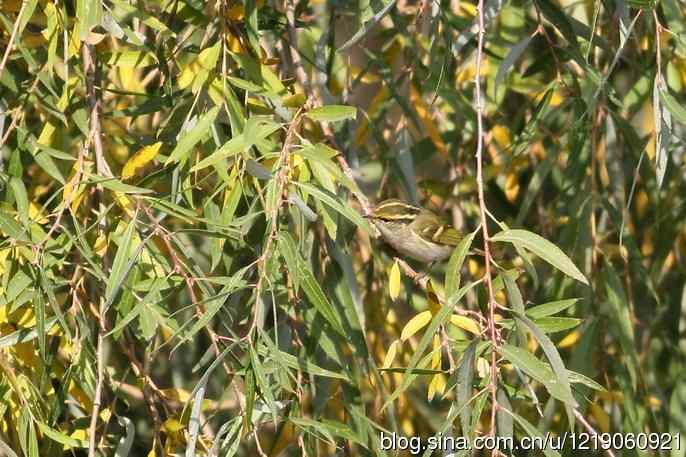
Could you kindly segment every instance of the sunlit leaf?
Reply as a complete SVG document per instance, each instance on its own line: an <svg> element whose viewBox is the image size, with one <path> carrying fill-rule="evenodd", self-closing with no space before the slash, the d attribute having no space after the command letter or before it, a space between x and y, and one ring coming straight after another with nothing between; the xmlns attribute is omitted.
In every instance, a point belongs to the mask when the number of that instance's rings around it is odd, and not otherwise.
<svg viewBox="0 0 686 457"><path fill-rule="evenodd" d="M569 276L585 284L589 284L586 278L563 251L552 243L537 234L525 230L517 229L508 229L495 234L491 240L495 242L509 242L521 247L523 247L532 252L553 266Z"/></svg>

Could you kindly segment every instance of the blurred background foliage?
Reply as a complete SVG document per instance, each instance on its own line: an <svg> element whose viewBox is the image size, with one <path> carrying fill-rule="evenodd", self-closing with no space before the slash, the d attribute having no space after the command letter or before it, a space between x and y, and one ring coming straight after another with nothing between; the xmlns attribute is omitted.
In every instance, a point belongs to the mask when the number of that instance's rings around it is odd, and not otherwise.
<svg viewBox="0 0 686 457"><path fill-rule="evenodd" d="M364 220L366 194L372 202L395 196L439 212L466 234L479 226L475 153L476 4L470 1L172 0L1 0L0 19L0 454L11 456L108 455L397 455L380 449L380 432L427 437L440 432L481 436L492 428L488 362L491 347L480 320L487 307L483 259L475 255L430 267L409 263L432 280L414 282ZM550 386L562 378L549 352L559 353L568 371L580 415L598 432L682 432L686 427L686 256L684 149L686 62L684 4L676 0L641 1L488 0L485 9L484 60L480 77L485 93L485 194L488 211L506 227L489 222L491 234L509 227L535 232L560 248L590 281L575 281L517 244L496 243L496 296L503 349L498 351L498 435L568 431L572 400ZM617 455L685 455L682 450L623 451ZM446 319L443 295L461 311ZM519 305L526 307L528 319L511 313Z"/></svg>

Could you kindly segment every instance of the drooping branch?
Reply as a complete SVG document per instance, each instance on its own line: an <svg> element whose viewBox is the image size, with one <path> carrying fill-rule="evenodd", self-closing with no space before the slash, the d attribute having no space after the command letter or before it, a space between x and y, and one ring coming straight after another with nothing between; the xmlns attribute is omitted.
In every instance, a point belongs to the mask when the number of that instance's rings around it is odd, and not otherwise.
<svg viewBox="0 0 686 457"><path fill-rule="evenodd" d="M483 159L484 140L483 101L480 78L484 51L484 0L479 0L477 9L478 13L478 39L476 59L475 86L475 96L477 120L477 146L476 151L478 200L479 204L480 222L483 237L485 273L484 280L487 289L488 305L488 314L487 319L489 335L491 342L490 379L490 390L492 407L491 412L490 435L495 435L496 431L497 391L497 358L496 349L498 342L498 333L495 320L495 312L497 305L495 298L491 269L491 256L488 229L487 209L484 194Z"/></svg>

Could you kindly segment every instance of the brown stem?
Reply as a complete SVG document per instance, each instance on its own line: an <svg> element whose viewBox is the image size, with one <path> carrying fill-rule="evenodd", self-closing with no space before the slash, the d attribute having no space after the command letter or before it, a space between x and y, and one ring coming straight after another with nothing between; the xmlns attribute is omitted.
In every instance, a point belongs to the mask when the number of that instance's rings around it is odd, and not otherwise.
<svg viewBox="0 0 686 457"><path fill-rule="evenodd" d="M581 413L576 409L574 409L574 414L576 418L584 427L588 432L595 436L599 436L598 435L597 431L592 427ZM611 449L607 448L605 450L608 456L609 457L615 457L615 455Z"/></svg>
<svg viewBox="0 0 686 457"><path fill-rule="evenodd" d="M484 47L484 0L478 0L478 40L476 60L475 89L477 120L477 148L476 152L478 197L479 203L481 228L483 236L485 271L484 277L488 294L488 328L491 344L490 388L492 405L491 412L491 421L489 435L494 436L496 432L497 390L497 360L496 351L498 343L498 333L496 328L495 315L496 303L493 289L491 269L491 258L484 192L483 167L484 130L483 121L483 104L480 79Z"/></svg>

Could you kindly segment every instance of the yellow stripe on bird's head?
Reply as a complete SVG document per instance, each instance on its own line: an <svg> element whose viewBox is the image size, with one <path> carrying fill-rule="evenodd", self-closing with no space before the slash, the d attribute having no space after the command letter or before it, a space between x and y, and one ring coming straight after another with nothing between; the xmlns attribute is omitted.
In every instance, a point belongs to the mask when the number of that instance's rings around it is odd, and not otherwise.
<svg viewBox="0 0 686 457"><path fill-rule="evenodd" d="M398 199L391 199L380 202L377 206L373 208L371 213L366 217L373 219L388 221L400 221L411 222L420 213L421 209Z"/></svg>

